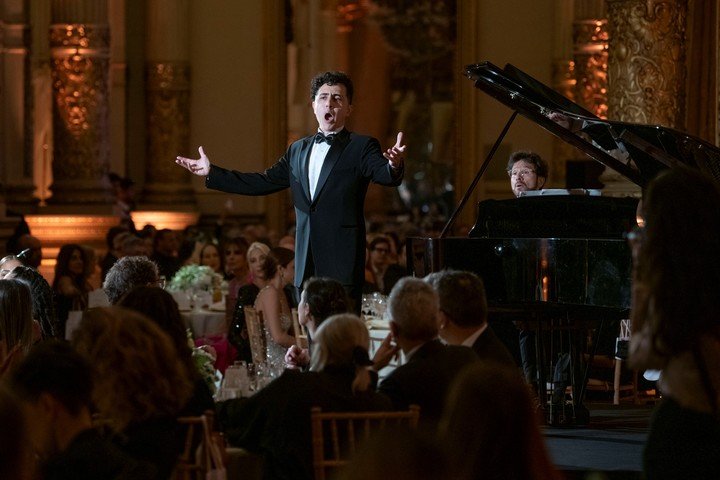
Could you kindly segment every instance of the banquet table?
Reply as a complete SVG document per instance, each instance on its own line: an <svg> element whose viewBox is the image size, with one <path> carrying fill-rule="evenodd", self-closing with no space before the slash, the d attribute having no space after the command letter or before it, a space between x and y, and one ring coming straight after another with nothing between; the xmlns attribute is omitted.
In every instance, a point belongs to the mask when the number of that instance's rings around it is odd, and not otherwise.
<svg viewBox="0 0 720 480"><path fill-rule="evenodd" d="M215 309L202 308L193 310L181 311L181 316L185 322L186 326L190 328L195 338L213 336L227 333L227 324L224 310L220 311Z"/></svg>

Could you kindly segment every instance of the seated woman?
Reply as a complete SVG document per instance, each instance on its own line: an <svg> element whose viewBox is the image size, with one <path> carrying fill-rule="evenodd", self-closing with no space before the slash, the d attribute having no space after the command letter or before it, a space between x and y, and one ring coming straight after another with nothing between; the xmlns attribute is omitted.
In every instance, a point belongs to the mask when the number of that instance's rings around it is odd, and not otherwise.
<svg viewBox="0 0 720 480"><path fill-rule="evenodd" d="M0 279L0 377L10 370L25 356L33 341L33 322L31 314L32 302L29 288L21 280L11 279Z"/></svg>
<svg viewBox="0 0 720 480"><path fill-rule="evenodd" d="M228 318L229 326L228 339L238 351L238 359L251 363L252 358L245 320L243 307L254 304L258 293L266 284L265 280L259 275L261 265L269 251L269 247L263 243L255 242L248 247L246 242L241 236L233 240L228 240L225 245L225 255L226 269L234 275L229 283L226 314Z"/></svg>
<svg viewBox="0 0 720 480"><path fill-rule="evenodd" d="M363 288L363 293L379 292L384 295L388 295L397 281L407 274L406 270L398 265L392 258L392 246L390 238L385 236L378 236L369 242L367 249L367 259L365 269L365 282Z"/></svg>
<svg viewBox="0 0 720 480"><path fill-rule="evenodd" d="M305 281L298 308L298 322L307 328L310 343L312 342L318 327L329 317L336 314L346 313L350 312L350 301L342 285L337 280L321 277L312 277ZM285 358L286 367L304 368L310 365L310 349L301 349L296 345L292 345L287 351Z"/></svg>
<svg viewBox="0 0 720 480"><path fill-rule="evenodd" d="M223 258L217 245L213 243L206 243L200 248L199 255L199 265L203 266L207 266L213 269L214 272L224 276L224 269Z"/></svg>
<svg viewBox="0 0 720 480"><path fill-rule="evenodd" d="M457 378L448 396L439 431L449 457L450 474L447 478L466 480L487 479L553 480L561 478L552 466L539 429L529 391L515 369L503 365L484 362L478 362L466 368Z"/></svg>
<svg viewBox="0 0 720 480"><path fill-rule="evenodd" d="M644 227L631 242L636 263L633 283L632 330L629 361L633 368L663 370L658 384L663 396L653 415L643 458L645 476L648 480L678 478L708 479L717 478L720 471L720 369L720 317L717 312L720 279L720 191L713 181L696 171L685 168L676 168L662 173L650 183L643 199Z"/></svg>
<svg viewBox="0 0 720 480"><path fill-rule="evenodd" d="M59 329L52 289L42 275L32 268L24 266L20 266L13 269L5 278L10 279L18 279L27 285L31 292L32 306L32 316L40 325L42 337L44 339L59 337Z"/></svg>
<svg viewBox="0 0 720 480"><path fill-rule="evenodd" d="M0 259L0 279L2 279L8 275L14 268L24 265L18 257L14 255L8 255Z"/></svg>
<svg viewBox="0 0 720 480"><path fill-rule="evenodd" d="M176 420L188 403L193 391L193 385L184 362L178 355L171 339L161 328L140 313L121 307L93 308L86 312L73 337L73 347L93 365L93 403L99 414L117 433L115 439L122 450L136 459L152 463L157 469L157 479L169 479L183 445L182 430Z"/></svg>
<svg viewBox="0 0 720 480"><path fill-rule="evenodd" d="M60 337L65 337L65 328L70 311L87 309L88 295L92 288L87 279L86 272L86 259L84 249L78 244L66 244L61 247L58 255L52 288L55 293Z"/></svg>
<svg viewBox="0 0 720 480"><path fill-rule="evenodd" d="M259 293L255 302L255 309L262 314L266 344L266 351L267 361L272 369L282 368L286 349L295 343L295 337L288 333L292 326L291 310L284 294L283 288L294 275L294 251L278 247L271 250L263 263L261 276L268 282Z"/></svg>
<svg viewBox="0 0 720 480"><path fill-rule="evenodd" d="M183 415L197 416L214 408L214 404L210 387L195 364L192 357L193 351L189 345L186 327L176 303L171 294L156 286L141 286L135 288L126 294L117 305L136 311L145 315L163 330L171 339L180 358L183 362L194 387L193 394L188 403L183 409Z"/></svg>
<svg viewBox="0 0 720 480"><path fill-rule="evenodd" d="M367 352L369 338L366 326L358 317L350 314L332 316L324 322L316 332L310 372L287 370L277 379L248 399L236 399L221 403L218 410L218 420L225 431L229 443L264 455L264 478L290 478L302 480L313 478L310 411L315 405L325 411L350 411L391 410L391 402L383 395L373 391L367 367L370 363Z"/></svg>

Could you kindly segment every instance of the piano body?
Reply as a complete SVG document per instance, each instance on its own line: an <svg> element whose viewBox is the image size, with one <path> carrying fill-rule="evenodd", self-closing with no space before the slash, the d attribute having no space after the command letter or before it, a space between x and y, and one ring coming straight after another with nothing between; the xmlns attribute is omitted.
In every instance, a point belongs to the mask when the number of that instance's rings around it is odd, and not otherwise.
<svg viewBox="0 0 720 480"><path fill-rule="evenodd" d="M511 200L487 200L479 202L477 220L468 238L447 237L454 221L466 202L516 115L522 115L642 188L662 170L680 164L699 169L716 179L720 179L720 149L704 141L673 129L659 126L631 124L601 119L511 65L501 69L489 62L467 66L465 73L476 86L514 111L507 125L439 238L409 238L407 248L408 267L412 274L419 277L447 268L473 271L482 277L487 293L491 320L533 318L540 325L554 318L596 320L628 318L630 304L631 253L623 235L635 226L638 199L605 197L583 191L558 196L535 191ZM576 403L582 402L587 376L587 368L578 394L574 395Z"/></svg>

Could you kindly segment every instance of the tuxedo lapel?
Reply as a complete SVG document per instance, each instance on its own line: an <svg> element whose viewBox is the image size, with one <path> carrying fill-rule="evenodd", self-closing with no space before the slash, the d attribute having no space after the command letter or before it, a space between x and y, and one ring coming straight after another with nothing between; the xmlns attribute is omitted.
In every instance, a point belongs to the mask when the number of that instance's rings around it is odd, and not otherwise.
<svg viewBox="0 0 720 480"><path fill-rule="evenodd" d="M300 174L300 180L304 194L309 205L310 202L310 196L308 172L309 158L314 137L312 135L311 137L307 137L303 140L303 144L299 156L294 160L297 162L296 167L297 170Z"/></svg>
<svg viewBox="0 0 720 480"><path fill-rule="evenodd" d="M350 140L350 136L348 130L344 130L337 134L324 160L316 187L314 199L312 203L316 203L328 178L330 173Z"/></svg>

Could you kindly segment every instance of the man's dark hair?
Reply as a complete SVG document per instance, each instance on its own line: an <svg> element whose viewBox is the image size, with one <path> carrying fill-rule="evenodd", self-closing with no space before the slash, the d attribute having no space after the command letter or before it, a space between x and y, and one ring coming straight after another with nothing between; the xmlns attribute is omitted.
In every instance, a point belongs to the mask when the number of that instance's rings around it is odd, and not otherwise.
<svg viewBox="0 0 720 480"><path fill-rule="evenodd" d="M318 91L325 84L333 86L339 84L345 86L349 104L352 104L354 90L352 81L348 75L342 72L332 71L334 72L326 72L316 75L311 81L311 100L314 101Z"/></svg>
<svg viewBox="0 0 720 480"><path fill-rule="evenodd" d="M165 228L157 231L154 237L153 247L153 251L156 252L157 250L158 244L163 240L166 235L170 234L174 234L174 232L170 229Z"/></svg>
<svg viewBox="0 0 720 480"><path fill-rule="evenodd" d="M457 325L462 327L479 326L486 322L488 309L486 296L483 282L477 275L471 272L446 270L431 278L431 283L438 294L440 309Z"/></svg>
<svg viewBox="0 0 720 480"><path fill-rule="evenodd" d="M58 340L50 340L39 343L33 347L28 354L13 372L11 382L13 389L21 399L35 402L42 393L48 393L60 402L72 415L76 415L84 408L90 408L91 404L92 382L92 374L91 365L66 342Z"/></svg>
<svg viewBox="0 0 720 480"><path fill-rule="evenodd" d="M511 154L506 168L507 172L511 172L513 165L517 162L523 160L533 165L535 168L536 175L539 177L548 178L548 164L536 153L528 151L518 151Z"/></svg>

